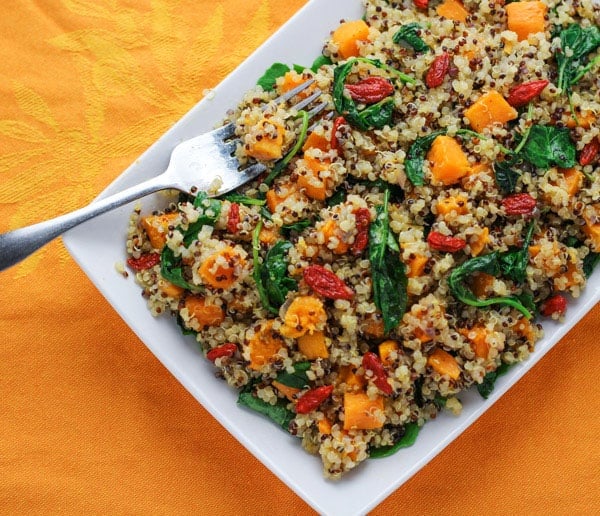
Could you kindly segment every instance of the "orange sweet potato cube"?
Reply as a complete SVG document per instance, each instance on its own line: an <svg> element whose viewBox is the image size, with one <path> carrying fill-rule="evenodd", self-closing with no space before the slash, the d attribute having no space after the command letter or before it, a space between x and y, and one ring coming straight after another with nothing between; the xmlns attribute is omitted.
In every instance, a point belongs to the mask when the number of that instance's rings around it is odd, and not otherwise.
<svg viewBox="0 0 600 516"><path fill-rule="evenodd" d="M465 110L464 114L473 129L478 132L482 132L484 129L492 127L495 123L504 124L509 121L516 119L519 113L495 90L491 90L483 95L468 108Z"/></svg>

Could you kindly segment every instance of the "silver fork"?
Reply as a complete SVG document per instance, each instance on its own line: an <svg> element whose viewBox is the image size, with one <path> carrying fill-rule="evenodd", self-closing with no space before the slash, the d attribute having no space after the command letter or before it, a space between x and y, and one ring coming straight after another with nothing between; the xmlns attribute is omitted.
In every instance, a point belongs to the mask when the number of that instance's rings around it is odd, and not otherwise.
<svg viewBox="0 0 600 516"><path fill-rule="evenodd" d="M214 130L182 142L173 149L168 166L165 172L151 179L113 195L98 200L85 207L49 220L5 233L0 235L0 271L17 263L68 230L92 218L142 197L161 190L174 189L186 192L206 191L212 197L219 196L231 191L252 180L267 169L263 164L257 163L241 169L238 161L233 154L240 139L233 139L236 124L230 123ZM315 79L310 79L273 100L277 105L286 102L312 85ZM321 93L317 88L313 93L291 107L297 111L304 109L319 97ZM328 103L322 102L308 111L309 117L313 117L325 108Z"/></svg>

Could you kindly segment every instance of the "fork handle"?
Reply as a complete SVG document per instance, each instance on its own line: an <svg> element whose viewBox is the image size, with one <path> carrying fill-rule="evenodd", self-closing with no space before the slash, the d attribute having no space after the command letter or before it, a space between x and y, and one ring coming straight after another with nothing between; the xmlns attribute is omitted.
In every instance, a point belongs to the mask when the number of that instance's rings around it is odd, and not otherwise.
<svg viewBox="0 0 600 516"><path fill-rule="evenodd" d="M9 268L68 230L90 219L154 192L172 187L166 184L161 176L157 176L149 180L110 196L93 202L87 206L49 220L4 233L0 235L0 271Z"/></svg>

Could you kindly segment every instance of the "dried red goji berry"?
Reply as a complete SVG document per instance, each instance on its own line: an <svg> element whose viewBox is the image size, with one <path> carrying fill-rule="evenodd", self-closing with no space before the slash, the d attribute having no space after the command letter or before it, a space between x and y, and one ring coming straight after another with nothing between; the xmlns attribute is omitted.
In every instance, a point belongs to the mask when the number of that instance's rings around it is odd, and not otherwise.
<svg viewBox="0 0 600 516"><path fill-rule="evenodd" d="M311 412L316 409L332 394L334 387L333 385L326 385L309 390L298 399L295 408L296 413L301 414L306 414Z"/></svg>
<svg viewBox="0 0 600 516"><path fill-rule="evenodd" d="M546 300L542 306L540 311L542 315L547 316L552 316L553 314L557 314L561 315L565 313L567 308L567 300L563 295L557 294Z"/></svg>
<svg viewBox="0 0 600 516"><path fill-rule="evenodd" d="M507 101L512 107L520 107L525 105L538 96L549 83L549 80L535 80L515 86L509 90Z"/></svg>
<svg viewBox="0 0 600 516"><path fill-rule="evenodd" d="M446 51L436 57L430 66L425 78L426 85L430 88L434 88L440 86L443 82L444 78L448 72L450 63L450 56Z"/></svg>
<svg viewBox="0 0 600 516"><path fill-rule="evenodd" d="M333 299L343 299L348 300L352 299L355 293L352 289L348 286L333 272L320 265L310 265L304 269L303 276L306 283L318 294L326 298Z"/></svg>
<svg viewBox="0 0 600 516"><path fill-rule="evenodd" d="M435 231L433 231L428 234L427 241L430 247L435 250L445 252L449 252L451 253L461 251L466 245L466 240L456 237L444 235Z"/></svg>
<svg viewBox="0 0 600 516"><path fill-rule="evenodd" d="M337 132L338 132L341 126L347 124L346 120L343 116L339 116L334 119L331 134L331 139L330 144L332 149L337 150L339 149L339 141L337 136Z"/></svg>
<svg viewBox="0 0 600 516"><path fill-rule="evenodd" d="M371 220L371 216L370 211L366 208L360 208L354 212L356 222L357 234L351 249L353 254L358 256L365 249L368 243L369 228Z"/></svg>
<svg viewBox="0 0 600 516"><path fill-rule="evenodd" d="M132 258L127 259L127 263L129 267L136 271L146 270L151 268L160 262L160 254L156 253L145 253L141 254L139 258Z"/></svg>
<svg viewBox="0 0 600 516"><path fill-rule="evenodd" d="M215 362L219 358L226 357L230 357L234 355L237 350L237 345L233 343L226 343L222 345L212 349L207 352L206 357L209 361Z"/></svg>
<svg viewBox="0 0 600 516"><path fill-rule="evenodd" d="M418 8L421 9L426 9L428 6L428 1L430 0L413 0L414 5Z"/></svg>
<svg viewBox="0 0 600 516"><path fill-rule="evenodd" d="M390 81L382 77L373 76L362 80L354 84L347 84L346 88L350 94L351 98L357 102L368 104L374 104L393 94L394 88Z"/></svg>
<svg viewBox="0 0 600 516"><path fill-rule="evenodd" d="M536 206L536 201L529 193L519 193L515 194L512 194L504 198L501 203L504 208L507 215L520 215L529 214L533 212Z"/></svg>
<svg viewBox="0 0 600 516"><path fill-rule="evenodd" d="M393 392L393 387L387 382L388 376L382 363L377 355L372 352L368 352L363 355L362 365L365 370L371 370L373 377L372 376L373 383L385 394L390 396Z"/></svg>
<svg viewBox="0 0 600 516"><path fill-rule="evenodd" d="M227 229L228 232L233 234L237 233L238 229L238 225L240 221L240 206L236 203L232 203L228 214Z"/></svg>
<svg viewBox="0 0 600 516"><path fill-rule="evenodd" d="M600 138L595 138L583 147L580 154L579 159L580 165L585 166L591 164L600 152Z"/></svg>

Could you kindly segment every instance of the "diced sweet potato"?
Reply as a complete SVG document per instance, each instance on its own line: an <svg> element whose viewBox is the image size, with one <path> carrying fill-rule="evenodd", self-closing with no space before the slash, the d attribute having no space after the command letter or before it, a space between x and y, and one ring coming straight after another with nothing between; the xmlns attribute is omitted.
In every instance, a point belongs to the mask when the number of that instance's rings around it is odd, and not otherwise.
<svg viewBox="0 0 600 516"><path fill-rule="evenodd" d="M585 226L583 226L583 230L590 240L592 251L596 252L600 252L600 204L593 204L584 213Z"/></svg>
<svg viewBox="0 0 600 516"><path fill-rule="evenodd" d="M384 422L383 414L384 404L383 398L379 396L374 399L370 399L366 393L362 392L351 393L347 391L344 395L344 424L343 428L346 430L356 429L367 430L381 428Z"/></svg>
<svg viewBox="0 0 600 516"><path fill-rule="evenodd" d="M494 276L483 272L476 272L471 278L471 289L474 294L479 298L485 298L489 293L493 285L494 281Z"/></svg>
<svg viewBox="0 0 600 516"><path fill-rule="evenodd" d="M437 214L442 216L444 219L451 218L454 216L468 213L467 197L463 195L457 195L451 196L439 200L436 206Z"/></svg>
<svg viewBox="0 0 600 516"><path fill-rule="evenodd" d="M237 250L230 246L228 246L223 249L212 254L200 265L198 272L202 280L205 284L215 288L229 288L237 279L240 269L244 267L245 263L245 259L241 256Z"/></svg>
<svg viewBox="0 0 600 516"><path fill-rule="evenodd" d="M369 28L364 20L354 20L342 23L333 33L332 38L333 43L338 47L338 54L342 59L346 59L360 55L359 54L359 42L369 41Z"/></svg>
<svg viewBox="0 0 600 516"><path fill-rule="evenodd" d="M274 244L278 237L278 233L277 229L267 228L263 226L260 231L259 236L259 242L266 244Z"/></svg>
<svg viewBox="0 0 600 516"><path fill-rule="evenodd" d="M428 152L427 157L430 163L432 174L435 182L446 185L450 185L455 183L468 174L470 167L467 156L462 149L461 145L453 138L446 135L440 135L435 139Z"/></svg>
<svg viewBox="0 0 600 516"><path fill-rule="evenodd" d="M351 365L340 366L338 381L345 384L345 391L351 391L362 390L366 384L364 376L356 374L355 370Z"/></svg>
<svg viewBox="0 0 600 516"><path fill-rule="evenodd" d="M393 364L393 360L392 356L394 353L397 355L399 348L398 342L393 340L387 340L379 344L378 349L379 355L381 362L385 365L389 365Z"/></svg>
<svg viewBox="0 0 600 516"><path fill-rule="evenodd" d="M382 319L374 314L365 319L363 331L365 335L375 338L382 338L384 335L384 324Z"/></svg>
<svg viewBox="0 0 600 516"><path fill-rule="evenodd" d="M469 341L476 356L480 358L487 359L489 355L490 347L489 343L487 341L488 332L484 326L478 325L468 329L464 328L458 330L460 334L464 336Z"/></svg>
<svg viewBox="0 0 600 516"><path fill-rule="evenodd" d="M279 392L285 396L288 400L293 401L295 400L295 395L302 389L291 387L274 380L272 384Z"/></svg>
<svg viewBox="0 0 600 516"><path fill-rule="evenodd" d="M575 117L571 114L565 115L569 117L566 122L567 127L572 129L577 127L581 127L585 129L589 129L592 123L596 122L596 116L593 111L586 111L588 110L576 113Z"/></svg>
<svg viewBox="0 0 600 516"><path fill-rule="evenodd" d="M576 274L580 274L575 263L569 260L566 265L567 270L564 273L553 279L553 283L555 291L564 291L577 284Z"/></svg>
<svg viewBox="0 0 600 516"><path fill-rule="evenodd" d="M221 307L214 304L208 304L204 298L204 297L197 295L190 295L185 298L184 305L187 309L190 316L196 319L200 327L219 326L223 321L225 317L224 311Z"/></svg>
<svg viewBox="0 0 600 516"><path fill-rule="evenodd" d="M512 2L506 5L507 23L508 29L516 33L519 41L526 40L529 35L544 31L546 26L545 17L547 10L547 5L540 1L520 1L518 2Z"/></svg>
<svg viewBox="0 0 600 516"><path fill-rule="evenodd" d="M489 240L489 228L485 227L477 237L474 241L470 241L471 253L470 251L471 256L478 256L482 251L485 247Z"/></svg>
<svg viewBox="0 0 600 516"><path fill-rule="evenodd" d="M420 254L411 254L407 262L408 269L407 272L407 277L411 278L423 276L427 264L429 260L427 256Z"/></svg>
<svg viewBox="0 0 600 516"><path fill-rule="evenodd" d="M256 141L250 143L246 154L259 160L267 161L280 159L283 155L283 146L285 131L284 126L274 120L264 118L259 123L257 127Z"/></svg>
<svg viewBox="0 0 600 516"><path fill-rule="evenodd" d="M266 364L271 362L280 349L285 348L285 342L274 332L273 328L274 320L268 320L261 325L248 342L249 354L250 359L249 368L255 370L260 370Z"/></svg>
<svg viewBox="0 0 600 516"><path fill-rule="evenodd" d="M323 134L316 133L314 130L308 136L305 141L302 148L304 152L310 149L319 149L325 152L329 151L331 147L330 140Z"/></svg>
<svg viewBox="0 0 600 516"><path fill-rule="evenodd" d="M347 253L351 245L343 239L343 235L340 229L336 220L330 219L321 225L319 229L322 233L324 237L325 245L331 249L328 244L332 238L336 238L337 240L335 247L333 247L332 251L337 254L343 254Z"/></svg>
<svg viewBox="0 0 600 516"><path fill-rule="evenodd" d="M456 359L449 353L439 348L436 348L427 359L427 365L433 368L437 372L442 375L446 375L455 381L459 378L461 371Z"/></svg>
<svg viewBox="0 0 600 516"><path fill-rule="evenodd" d="M158 290L166 296L178 299L183 295L184 289L172 283L161 277L159 277L157 284Z"/></svg>
<svg viewBox="0 0 600 516"><path fill-rule="evenodd" d="M142 218L140 223L146 234L153 248L160 250L162 250L166 242L169 226L173 224L178 215L177 213L166 213L168 214L156 215L150 215Z"/></svg>
<svg viewBox="0 0 600 516"><path fill-rule="evenodd" d="M319 176L319 172L327 170L330 164L330 160L321 160L309 154L305 154L303 161L308 170L298 176L297 184L309 198L321 201L325 200L327 196L327 186L326 181Z"/></svg>
<svg viewBox="0 0 600 516"><path fill-rule="evenodd" d="M535 341L535 336L531 321L524 317L521 317L513 324L512 329L519 335L526 338L527 341L532 345Z"/></svg>
<svg viewBox="0 0 600 516"><path fill-rule="evenodd" d="M324 417L325 418L320 419L317 424L318 426L318 430L321 435L330 435L332 430L332 424L330 420Z"/></svg>
<svg viewBox="0 0 600 516"><path fill-rule="evenodd" d="M483 95L468 108L465 110L464 114L473 129L478 132L482 132L484 129L492 127L495 123L502 124L517 118L518 112L495 90L491 90Z"/></svg>
<svg viewBox="0 0 600 516"><path fill-rule="evenodd" d="M266 202L267 206L273 214L276 210L277 206L283 202L291 195L296 192L296 184L292 183L287 184L277 184L272 188L267 191L266 196Z"/></svg>
<svg viewBox="0 0 600 516"><path fill-rule="evenodd" d="M303 75L293 70L291 70L286 73L278 83L278 89L281 94L285 93L295 88L308 80ZM298 95L299 98L305 98L314 92L315 84L313 83L307 88L301 91Z"/></svg>
<svg viewBox="0 0 600 516"><path fill-rule="evenodd" d="M570 168L568 169L559 169L559 172L563 175L557 180L556 186L559 186L565 190L571 199L578 193L582 186L584 177L583 173L575 168Z"/></svg>
<svg viewBox="0 0 600 516"><path fill-rule="evenodd" d="M323 331L315 331L312 333L307 333L297 339L298 347L300 352L306 356L310 361L318 358L329 358L329 352L326 343L326 338Z"/></svg>
<svg viewBox="0 0 600 516"><path fill-rule="evenodd" d="M465 23L469 13L461 2L457 0L444 0L436 9L437 14L448 19Z"/></svg>
<svg viewBox="0 0 600 516"><path fill-rule="evenodd" d="M323 303L319 298L312 296L297 296L291 303L286 311L284 319L284 324L281 330L281 334L290 338L297 338L309 333L323 330L325 324L327 320L327 315L324 308Z"/></svg>

